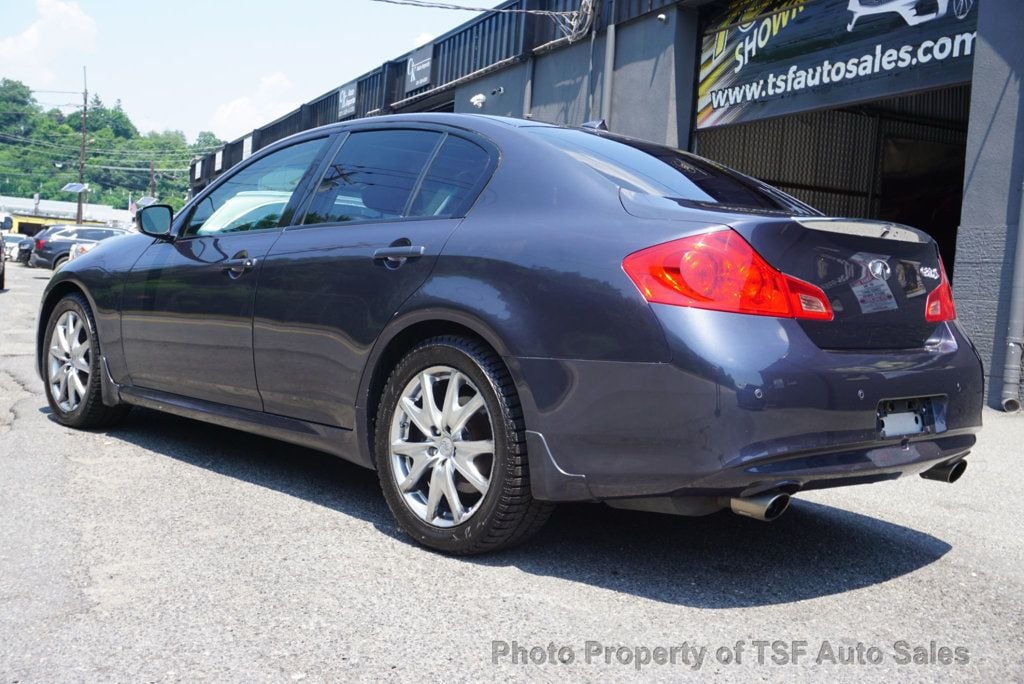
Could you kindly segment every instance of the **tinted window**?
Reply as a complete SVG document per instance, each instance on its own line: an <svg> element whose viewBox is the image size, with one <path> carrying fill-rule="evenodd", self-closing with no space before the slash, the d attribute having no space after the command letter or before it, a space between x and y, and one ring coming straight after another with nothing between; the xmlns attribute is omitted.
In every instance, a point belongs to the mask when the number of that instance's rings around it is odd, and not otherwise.
<svg viewBox="0 0 1024 684"><path fill-rule="evenodd" d="M293 145L270 154L240 170L197 204L190 216L184 231L184 235L208 235L274 228L280 224L286 208L296 188L327 139L318 139Z"/></svg>
<svg viewBox="0 0 1024 684"><path fill-rule="evenodd" d="M115 234L114 232L106 230L96 229L85 229L78 231L77 237L80 239L95 240L103 240Z"/></svg>
<svg viewBox="0 0 1024 684"><path fill-rule="evenodd" d="M305 219L305 224L332 223L399 218L406 215L406 209L419 177L434 151L441 136L438 132L400 129L357 132L349 136L325 173Z"/></svg>
<svg viewBox="0 0 1024 684"><path fill-rule="evenodd" d="M550 127L537 127L522 129L536 134L624 188L641 193L673 198L703 205L721 205L805 214L813 211L796 199L710 161L676 149L623 137Z"/></svg>
<svg viewBox="0 0 1024 684"><path fill-rule="evenodd" d="M410 216L462 216L472 204L490 166L489 154L476 144L455 136L449 136L445 140L427 173L412 205Z"/></svg>

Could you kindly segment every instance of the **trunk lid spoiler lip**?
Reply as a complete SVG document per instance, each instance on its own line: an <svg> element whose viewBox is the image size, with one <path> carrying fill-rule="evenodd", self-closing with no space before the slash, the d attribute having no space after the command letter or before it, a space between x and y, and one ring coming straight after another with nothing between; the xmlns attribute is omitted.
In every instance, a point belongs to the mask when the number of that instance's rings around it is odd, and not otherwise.
<svg viewBox="0 0 1024 684"><path fill-rule="evenodd" d="M910 243L926 244L932 241L931 237L922 231L905 225L892 222L866 219L856 219L829 217L810 217L796 216L788 219L808 229L826 232L869 238L891 240Z"/></svg>
<svg viewBox="0 0 1024 684"><path fill-rule="evenodd" d="M627 213L638 218L724 225L736 229L741 229L749 226L776 223L795 223L809 230L910 243L925 244L932 242L932 238L925 232L909 226L889 221L844 217L832 217L821 214L792 214L787 212L753 208L744 208L688 201L636 192L620 187L620 202Z"/></svg>

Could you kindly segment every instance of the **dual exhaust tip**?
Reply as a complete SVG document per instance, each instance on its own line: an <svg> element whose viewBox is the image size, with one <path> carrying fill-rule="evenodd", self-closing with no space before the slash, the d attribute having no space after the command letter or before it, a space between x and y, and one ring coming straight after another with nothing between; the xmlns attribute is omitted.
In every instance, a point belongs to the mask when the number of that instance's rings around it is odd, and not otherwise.
<svg viewBox="0 0 1024 684"><path fill-rule="evenodd" d="M788 509L791 498L788 493L767 493L750 497L737 497L728 499L729 508L736 514L767 522L773 521L779 517ZM920 473L921 478L945 482L951 484L957 481L966 472L967 462L964 458L954 462L940 465Z"/></svg>

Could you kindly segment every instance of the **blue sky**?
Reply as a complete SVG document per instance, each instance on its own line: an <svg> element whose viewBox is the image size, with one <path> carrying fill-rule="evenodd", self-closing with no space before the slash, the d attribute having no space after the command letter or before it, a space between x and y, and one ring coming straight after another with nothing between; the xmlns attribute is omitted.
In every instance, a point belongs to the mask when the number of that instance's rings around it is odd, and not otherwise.
<svg viewBox="0 0 1024 684"><path fill-rule="evenodd" d="M318 0L264 1L185 0L130 2L123 0L4 0L0 27L0 76L24 81L34 89L81 91L83 65L88 66L88 88L111 105L117 98L141 130L182 129L191 140L201 130L210 130L230 140L470 19L475 13L395 6L364 0ZM68 105L76 99L71 95L39 93L37 99L47 104ZM497 0L476 0L462 4L493 5Z"/></svg>

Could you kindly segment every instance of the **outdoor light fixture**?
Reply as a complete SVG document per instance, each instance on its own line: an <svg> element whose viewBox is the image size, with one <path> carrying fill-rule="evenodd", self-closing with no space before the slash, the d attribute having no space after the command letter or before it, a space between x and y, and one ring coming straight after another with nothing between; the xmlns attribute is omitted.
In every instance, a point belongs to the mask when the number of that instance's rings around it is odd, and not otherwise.
<svg viewBox="0 0 1024 684"><path fill-rule="evenodd" d="M478 93L470 98L470 104L476 108L481 109L484 105L487 99L487 97L482 93Z"/></svg>

